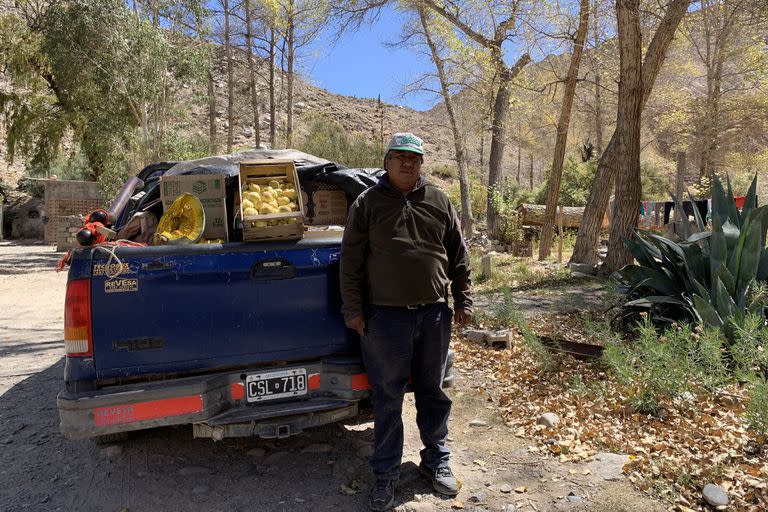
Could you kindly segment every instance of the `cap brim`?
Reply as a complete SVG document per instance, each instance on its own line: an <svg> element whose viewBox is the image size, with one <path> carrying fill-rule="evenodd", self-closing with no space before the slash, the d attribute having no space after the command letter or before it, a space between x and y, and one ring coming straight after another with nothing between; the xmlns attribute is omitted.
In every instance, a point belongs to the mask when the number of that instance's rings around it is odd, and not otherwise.
<svg viewBox="0 0 768 512"><path fill-rule="evenodd" d="M396 150L401 151L407 151L416 153L420 155L424 155L424 151L412 147L406 146L395 146L397 147L392 147L388 148L388 151Z"/></svg>

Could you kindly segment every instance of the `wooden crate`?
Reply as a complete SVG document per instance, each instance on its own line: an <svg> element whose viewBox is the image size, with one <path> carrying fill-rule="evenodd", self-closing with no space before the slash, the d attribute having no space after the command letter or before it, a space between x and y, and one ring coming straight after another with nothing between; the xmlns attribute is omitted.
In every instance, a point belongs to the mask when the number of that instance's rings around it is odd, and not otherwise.
<svg viewBox="0 0 768 512"><path fill-rule="evenodd" d="M240 214L243 221L243 241L286 240L302 238L304 233L304 209L301 199L301 191L293 160L258 160L240 162L239 184L240 196ZM297 211L252 215L245 216L243 205L245 188L252 183L264 187L274 180L286 183L296 192ZM264 226L262 223L272 224L277 222L281 224Z"/></svg>

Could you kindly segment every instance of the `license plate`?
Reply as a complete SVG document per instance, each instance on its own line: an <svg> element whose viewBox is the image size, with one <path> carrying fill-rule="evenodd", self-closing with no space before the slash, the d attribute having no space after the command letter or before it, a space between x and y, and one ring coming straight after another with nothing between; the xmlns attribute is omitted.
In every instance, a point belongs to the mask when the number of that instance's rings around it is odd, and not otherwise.
<svg viewBox="0 0 768 512"><path fill-rule="evenodd" d="M305 395L307 392L307 377L305 368L294 369L256 374L247 376L246 380L247 402L253 402Z"/></svg>

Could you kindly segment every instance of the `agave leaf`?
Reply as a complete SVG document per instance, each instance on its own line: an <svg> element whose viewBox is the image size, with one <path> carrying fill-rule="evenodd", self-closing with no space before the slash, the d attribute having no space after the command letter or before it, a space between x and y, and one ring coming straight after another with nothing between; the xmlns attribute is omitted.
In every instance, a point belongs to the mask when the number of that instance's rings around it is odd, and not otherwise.
<svg viewBox="0 0 768 512"><path fill-rule="evenodd" d="M671 304L681 306L688 308L689 304L682 300L666 296L648 296L642 298L630 301L624 304L626 306L633 306L650 307L661 304Z"/></svg>
<svg viewBox="0 0 768 512"><path fill-rule="evenodd" d="M723 326L723 322L719 315L710 302L707 301L697 295L693 295L692 299L694 305L693 310L699 321L711 326L720 328Z"/></svg>
<svg viewBox="0 0 768 512"><path fill-rule="evenodd" d="M628 265L616 272L625 283L631 287L630 295L639 288L646 286L667 294L679 296L685 289L679 286L677 282L665 273L651 268L634 265Z"/></svg>
<svg viewBox="0 0 768 512"><path fill-rule="evenodd" d="M713 174L712 193L712 214L713 222L716 218L722 226L728 218L728 208L727 204L728 199L724 190L721 182L717 174Z"/></svg>
<svg viewBox="0 0 768 512"><path fill-rule="evenodd" d="M684 208L683 203L675 194L670 191L671 196L675 205L676 212L680 212L677 216L681 221L681 225L683 233L682 239L686 239L690 237L692 233L690 227L687 216Z"/></svg>
<svg viewBox="0 0 768 512"><path fill-rule="evenodd" d="M660 293L673 296L680 296L683 290L677 289L674 282L664 276L660 275L655 277L648 277L640 281L628 295L631 296L634 291L643 287L649 287Z"/></svg>
<svg viewBox="0 0 768 512"><path fill-rule="evenodd" d="M698 244L694 243L695 244L682 243L681 246L685 254L687 266L691 273L690 279L692 280L707 281L710 275L709 262L709 257L704 255L702 247Z"/></svg>
<svg viewBox="0 0 768 512"><path fill-rule="evenodd" d="M746 195L744 204L741 211L742 219L746 218L752 210L757 208L757 198L756 194L757 182L757 174L755 174L750 186Z"/></svg>
<svg viewBox="0 0 768 512"><path fill-rule="evenodd" d="M737 208L729 176L726 177L727 189L727 199L725 203L727 210L728 219L735 225L742 228L744 219Z"/></svg>
<svg viewBox="0 0 768 512"><path fill-rule="evenodd" d="M732 258L738 244L741 230L738 226L734 224L729 219L722 225L722 229L726 242L728 259Z"/></svg>
<svg viewBox="0 0 768 512"><path fill-rule="evenodd" d="M693 206L694 215L697 225L699 232L703 233L707 233L706 224L706 220L702 218L700 213L698 209L695 205L695 202L693 198L688 189L686 189L690 201ZM708 245L706 242L702 242L702 248L706 256L708 250Z"/></svg>
<svg viewBox="0 0 768 512"><path fill-rule="evenodd" d="M686 241L688 243L694 243L711 237L712 233L708 231L702 231L697 233L693 233Z"/></svg>
<svg viewBox="0 0 768 512"><path fill-rule="evenodd" d="M720 316L724 321L733 316L736 309L736 305L731 295L729 295L725 286L720 279L716 277L713 289L714 293L713 294L715 308Z"/></svg>
<svg viewBox="0 0 768 512"><path fill-rule="evenodd" d="M643 246L649 255L655 260L661 260L661 255L658 247L646 238L653 233L647 231L643 231L637 230L637 236L635 241Z"/></svg>
<svg viewBox="0 0 768 512"><path fill-rule="evenodd" d="M693 284L696 290L696 291L692 296L698 295L699 296L708 302L711 302L711 296L709 292L698 280L694 279Z"/></svg>
<svg viewBox="0 0 768 512"><path fill-rule="evenodd" d="M738 316L743 316L743 312L747 307L747 300L751 289L755 281L753 278L743 289L737 290L735 297L735 302L737 306L736 312Z"/></svg>
<svg viewBox="0 0 768 512"><path fill-rule="evenodd" d="M734 296L736 289L736 279L730 272L725 265L721 263L719 267L716 270L716 276L724 285L729 295Z"/></svg>
<svg viewBox="0 0 768 512"><path fill-rule="evenodd" d="M747 221L747 228L744 234L745 238L741 251L738 263L736 278L736 296L743 294L748 286L756 277L759 265L762 248L760 245L760 236L759 232L762 226L762 216L766 210L764 210L754 215L750 215ZM757 212L757 210L753 210L751 213Z"/></svg>
<svg viewBox="0 0 768 512"><path fill-rule="evenodd" d="M713 217L713 229L710 241L710 276L709 283L713 282L715 276L720 265L724 265L727 261L728 252L726 238L719 217Z"/></svg>
<svg viewBox="0 0 768 512"><path fill-rule="evenodd" d="M768 281L768 247L763 249L761 257L757 274L757 280L762 281Z"/></svg>
<svg viewBox="0 0 768 512"><path fill-rule="evenodd" d="M652 254L649 253L647 246L625 237L622 237L624 244L632 255L638 262L642 266L653 268L657 268L658 265ZM635 237L640 238L639 234L635 231Z"/></svg>

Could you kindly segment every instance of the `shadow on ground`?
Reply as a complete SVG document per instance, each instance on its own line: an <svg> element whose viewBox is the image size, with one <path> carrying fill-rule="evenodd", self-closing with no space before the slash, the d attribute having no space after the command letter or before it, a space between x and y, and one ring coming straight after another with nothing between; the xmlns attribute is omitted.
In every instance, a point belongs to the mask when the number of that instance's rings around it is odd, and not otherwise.
<svg viewBox="0 0 768 512"><path fill-rule="evenodd" d="M283 440L228 439L218 443L203 439L193 439L190 426L136 432L126 442L100 446L90 440L71 441L62 437L58 430L58 416L55 397L60 388L63 371L63 360L21 382L0 397L0 510L128 511L242 511L365 510L369 480L367 460L372 440L371 424L351 422L345 425L332 425ZM404 465L397 502L411 501L415 494L430 493L427 483L418 477L417 467L413 463ZM341 492L342 484L350 485L353 479L362 485L359 493L349 496Z"/></svg>
<svg viewBox="0 0 768 512"><path fill-rule="evenodd" d="M64 253L54 252L51 246L36 240L0 240L0 245L5 249L0 256L0 275L9 275L29 273L44 268L54 269Z"/></svg>

